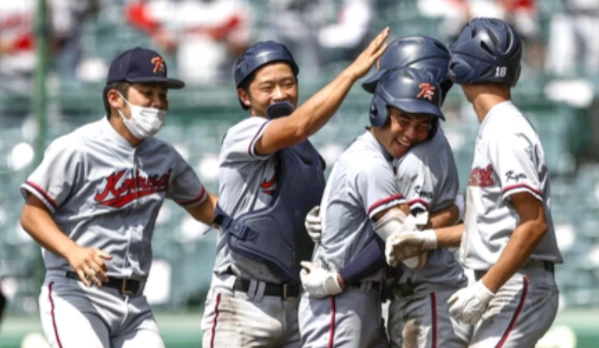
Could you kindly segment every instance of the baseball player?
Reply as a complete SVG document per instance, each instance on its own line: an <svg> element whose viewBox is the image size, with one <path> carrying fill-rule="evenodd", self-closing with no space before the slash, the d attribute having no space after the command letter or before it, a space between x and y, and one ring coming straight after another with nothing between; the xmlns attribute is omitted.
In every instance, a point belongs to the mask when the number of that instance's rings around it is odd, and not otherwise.
<svg viewBox="0 0 599 348"><path fill-rule="evenodd" d="M165 198L174 200L196 219L207 224L212 223L217 198L208 193L190 166L172 146L154 137L164 123L168 109L167 90L183 88L184 82L167 77L167 66L162 57L154 51L137 47L123 52L111 62L103 95L107 116L79 128L53 141L46 150L43 160L21 187L26 202L22 212L21 225L42 247L46 275L39 299L42 328L51 347L59 348L80 347L164 347L151 311L143 292L152 259L151 239L158 212Z"/></svg>
<svg viewBox="0 0 599 348"><path fill-rule="evenodd" d="M467 347L471 328L454 320L449 314L448 298L457 290L468 284L462 268L451 253L446 249L437 249L426 254L426 263L423 268L411 268L400 262L394 273L398 273L399 278L387 291L391 300L389 306L387 329L390 341L392 347ZM459 214L451 214L455 207L462 206L458 194L459 182L454 157L450 146L437 122L429 134L429 140L415 146L396 162L396 178L399 191L403 193L407 203L402 207L407 214L411 213L416 216L423 214L423 219L417 223L435 228L455 225ZM387 50L380 60L380 71L368 79L362 86L368 91L372 91L376 84L382 71L400 65L422 68L434 74L436 80L441 87L442 103L452 84L447 74L447 66L449 59L449 51L441 42L426 36L410 36L391 42ZM426 217L430 213L430 223Z"/></svg>
<svg viewBox="0 0 599 348"><path fill-rule="evenodd" d="M467 284L462 268L448 250L440 249L428 253L426 265L421 269L413 269L400 264L397 279L386 292L390 300L387 330L391 346L396 347L464 347L468 345L470 327L462 324L450 317L446 301L453 292ZM453 153L441 129L436 125L429 131L428 140L413 147L395 163L397 189L404 194L407 202L399 206L408 214L419 215L419 221L424 213L423 224L438 227L454 225L458 218L458 205L464 208L457 195L459 183ZM423 69L433 74L442 91L441 103L452 84L447 75L447 64L449 60L449 51L441 42L426 36L409 36L392 41L377 65L380 69L361 85L366 91L373 93L380 78L386 71L395 67L408 66ZM349 264L339 271L339 277L345 281L352 281L356 274L361 274L376 259L368 260L369 253L362 252L355 260L356 266ZM319 225L317 218L307 221L307 229L319 239ZM381 249L378 254L381 261L385 257ZM311 280L316 284L321 284L314 275ZM323 277L325 272L319 272Z"/></svg>
<svg viewBox="0 0 599 348"><path fill-rule="evenodd" d="M550 190L543 149L535 130L510 99L510 90L516 83L520 74L521 44L519 36L508 24L499 19L475 18L465 26L451 48L449 75L453 82L460 84L467 99L473 106L481 125L475 144L476 148L468 184L464 225L420 232L408 232L390 237L387 242L389 262L412 255L408 249L417 248L432 249L460 244L460 260L463 265L474 270L477 282L456 292L449 300L451 315L463 322L475 325L470 347L533 347L549 328L555 317L558 304L558 291L554 278L554 264L563 262L557 246L549 205Z"/></svg>
<svg viewBox="0 0 599 348"><path fill-rule="evenodd" d="M251 115L229 129L223 140L219 160L219 201L214 222L219 225L217 255L202 322L203 347L300 347L300 339L297 319L300 290L299 272L301 260L309 258L314 247L304 228L303 220L308 210L320 201L324 188L324 163L307 139L330 119L356 80L365 75L386 48L385 40L390 32L388 28L381 32L357 58L329 84L296 109L298 94L297 80L298 66L285 46L272 41L258 42L238 58L234 66L234 75L240 104Z"/></svg>
<svg viewBox="0 0 599 348"><path fill-rule="evenodd" d="M302 271L302 281L307 288L313 286L311 274L315 272L322 288L330 297L319 296L308 291L302 298L300 305L300 325L303 347L387 347L388 343L381 316L381 299L380 294L385 276L384 267L373 268L371 273L348 283L337 272L349 264L380 235L384 241L390 230L381 222L391 219L397 219L402 223L406 216L398 207L405 202L405 197L397 190L392 159L402 157L414 143L422 142L427 138L434 118L443 118L440 108L441 95L439 86L432 74L416 68L402 68L387 71L380 77L370 108L370 128L348 147L336 162L329 177L320 207L323 228L321 239L315 250L313 260L319 267L313 267L313 263L304 263L306 269ZM329 276L324 279L320 275L326 272Z"/></svg>

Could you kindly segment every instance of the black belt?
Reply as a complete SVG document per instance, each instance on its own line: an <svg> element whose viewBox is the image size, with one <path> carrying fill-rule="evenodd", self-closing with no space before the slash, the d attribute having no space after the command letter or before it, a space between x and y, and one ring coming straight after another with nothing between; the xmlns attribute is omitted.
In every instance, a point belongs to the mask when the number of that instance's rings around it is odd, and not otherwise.
<svg viewBox="0 0 599 348"><path fill-rule="evenodd" d="M348 285L346 285L346 287L353 288L363 288L363 286L370 289L375 290L378 292L380 292L382 288L382 286L381 282L377 282L373 281L371 282L360 282L352 283ZM365 285L363 284L369 284L369 286Z"/></svg>
<svg viewBox="0 0 599 348"><path fill-rule="evenodd" d="M129 279L113 278L109 278L108 282L102 282L102 286L113 288L119 290L121 294L126 295L136 295L141 289L141 281L137 280ZM77 274L71 271L66 271L66 277L71 279L80 280Z"/></svg>
<svg viewBox="0 0 599 348"><path fill-rule="evenodd" d="M396 298L405 297L413 295L415 294L414 285L411 283L397 283L390 285L388 291L390 298Z"/></svg>
<svg viewBox="0 0 599 348"><path fill-rule="evenodd" d="M263 294L267 296L278 296L284 299L295 298L299 297L301 290L301 286L297 284L288 283L278 284L263 282L265 283L264 293ZM233 286L233 290L238 291L244 292L248 292L252 281L236 277L235 282Z"/></svg>
<svg viewBox="0 0 599 348"><path fill-rule="evenodd" d="M543 269L554 274L554 263L549 261L544 261L543 259L542 264ZM477 270L479 271L474 271L475 280L477 281L481 279L487 272L487 270ZM523 268L524 268L528 267L527 266L526 264Z"/></svg>

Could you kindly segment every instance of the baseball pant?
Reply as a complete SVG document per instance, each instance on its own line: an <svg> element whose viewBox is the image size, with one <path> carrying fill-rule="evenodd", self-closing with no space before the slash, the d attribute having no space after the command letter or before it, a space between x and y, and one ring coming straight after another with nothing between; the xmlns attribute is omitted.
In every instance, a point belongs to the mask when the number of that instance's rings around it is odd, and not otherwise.
<svg viewBox="0 0 599 348"><path fill-rule="evenodd" d="M558 291L553 272L544 269L538 262L532 264L520 270L505 283L497 292L495 296L491 301L481 320L475 327L470 347L477 348L497 347L506 348L532 348L551 326L555 318L558 307Z"/></svg>
<svg viewBox="0 0 599 348"><path fill-rule="evenodd" d="M391 347L396 348L463 348L468 347L472 332L472 327L458 322L450 316L447 300L458 289L452 288L444 288L446 289L429 292L419 292L406 296L397 295L390 301L389 306L387 330Z"/></svg>
<svg viewBox="0 0 599 348"><path fill-rule="evenodd" d="M64 277L65 271L53 271L47 273L39 298L40 313L42 328L51 348L78 348L83 346L90 348L134 348L139 347L164 348L164 344L146 298L142 295L123 295L116 289L106 287L98 288L94 286L87 288L81 281Z"/></svg>
<svg viewBox="0 0 599 348"><path fill-rule="evenodd" d="M381 314L381 300L378 292L372 288L347 288L339 295L321 299L314 298L305 293L300 302L300 312L299 316L302 348L365 348L369 347L384 348L388 347L388 342Z"/></svg>
<svg viewBox="0 0 599 348"><path fill-rule="evenodd" d="M235 276L231 275L213 275L211 287L208 294L201 326L203 333L203 340L202 347L207 348L220 347L224 348L239 347L249 348L256 347L278 347L291 348L300 347L300 340L298 324L298 310L299 298L284 299L280 296L268 296L263 294L264 288L259 281L252 281L254 285L249 287L256 290L249 292L233 291Z"/></svg>

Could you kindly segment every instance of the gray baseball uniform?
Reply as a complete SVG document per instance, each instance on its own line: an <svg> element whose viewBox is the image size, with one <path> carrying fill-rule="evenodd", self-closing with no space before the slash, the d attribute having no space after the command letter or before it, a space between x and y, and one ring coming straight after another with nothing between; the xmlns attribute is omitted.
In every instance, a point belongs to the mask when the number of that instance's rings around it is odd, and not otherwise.
<svg viewBox="0 0 599 348"><path fill-rule="evenodd" d="M283 279L263 264L232 252L227 242L226 233L219 229L216 258L211 286L206 302L204 315L202 321L203 347L300 347L300 340L297 319L297 309L299 298L284 299L280 297L264 295L266 283L282 284ZM223 141L219 158L219 206L234 219L243 213L267 206L272 199L276 184L275 176L276 160L273 155L259 156L255 151L255 145L271 122L267 119L262 117L248 117L229 129ZM250 280L250 290L246 293L235 291L233 287L236 277Z"/></svg>
<svg viewBox="0 0 599 348"><path fill-rule="evenodd" d="M550 190L543 149L535 131L528 121L509 100L493 107L480 125L471 172L469 177L464 232L460 249L460 260L464 266L479 271L487 270L496 263L519 222L518 215L510 202L511 195L525 191L543 203L548 231L533 252L528 263L500 288L475 329L471 347L531 347L549 328L556 314L558 302L558 291L553 275L553 264L563 262L556 240L550 207Z"/></svg>
<svg viewBox="0 0 599 348"><path fill-rule="evenodd" d="M400 279L392 287L392 299L389 306L388 325L388 333L392 347L468 347L470 327L459 323L449 316L447 300L455 290L466 285L467 281L462 268L448 249L436 249L428 252L428 260L424 268L419 270L411 269L400 263ZM398 188L405 196L411 210L418 209L434 213L452 205L458 192L459 182L455 162L451 148L442 130L440 128L433 138L414 147L405 155L396 161L396 176Z"/></svg>
<svg viewBox="0 0 599 348"><path fill-rule="evenodd" d="M165 198L173 199L182 206L198 205L206 199L207 192L192 169L171 145L152 137L145 140L137 147L132 147L129 142L119 135L105 117L54 140L46 150L43 160L21 187L24 196L32 194L39 198L51 212L58 227L71 239L81 246L98 248L112 256L112 260L106 261L108 277L138 280L141 285L137 291L126 293L107 286L86 288L82 282L64 277L71 268L66 260L46 250L42 250L46 274L46 279L39 298L42 327L52 347L79 347L83 341L87 347L164 347L150 308L142 293L152 260L151 239L158 212Z"/></svg>
<svg viewBox="0 0 599 348"><path fill-rule="evenodd" d="M320 207L323 230L321 240L315 250L313 261L332 271L339 270L352 260L376 235L373 228L373 219L376 214L389 208L406 202L397 189L393 173L392 159L368 130L353 142L338 159L328 179ZM360 284L346 284L346 289L339 295L323 299L316 299L305 293L302 297L299 316L303 347L386 347L388 344L382 323L381 311L380 286L385 274L382 270L361 280Z"/></svg>

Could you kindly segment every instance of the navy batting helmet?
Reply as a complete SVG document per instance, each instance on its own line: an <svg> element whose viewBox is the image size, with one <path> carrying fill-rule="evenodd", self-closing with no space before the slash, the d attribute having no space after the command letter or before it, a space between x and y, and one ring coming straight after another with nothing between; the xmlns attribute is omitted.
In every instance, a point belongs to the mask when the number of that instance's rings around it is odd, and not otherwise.
<svg viewBox="0 0 599 348"><path fill-rule="evenodd" d="M450 46L451 56L449 64L449 76L456 84L499 83L504 83L514 87L518 80L521 68L520 64L522 52L521 41L519 36L513 28L503 20L494 18L476 18L464 26L455 42Z"/></svg>
<svg viewBox="0 0 599 348"><path fill-rule="evenodd" d="M432 74L424 70L408 67L401 67L385 71L376 86L374 96L371 103L369 115L371 125L377 127L382 127L388 122L389 116L389 107L394 107L407 113L416 114L427 114L434 115L433 122L435 126L435 131L438 124L438 118L445 119L440 109L441 103L441 90L439 85Z"/></svg>
<svg viewBox="0 0 599 348"><path fill-rule="evenodd" d="M408 36L391 41L379 61L379 71L368 77L362 86L368 93L374 93L377 83L386 70L392 69L398 67L410 67L424 69L432 73L442 90L442 102L453 84L447 74L447 68L450 57L449 50L440 41L428 36Z"/></svg>

